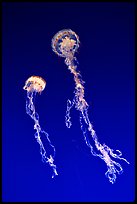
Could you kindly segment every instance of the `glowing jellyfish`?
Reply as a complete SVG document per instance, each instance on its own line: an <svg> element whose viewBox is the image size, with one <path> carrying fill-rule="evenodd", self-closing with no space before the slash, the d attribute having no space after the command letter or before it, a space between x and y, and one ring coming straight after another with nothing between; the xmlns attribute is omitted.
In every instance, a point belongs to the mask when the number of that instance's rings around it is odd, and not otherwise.
<svg viewBox="0 0 137 204"><path fill-rule="evenodd" d="M115 182L117 173L120 174L123 172L122 166L118 163L113 160L112 161L112 157L118 159L123 160L129 164L129 162L125 159L121 157L122 153L118 150L116 150L116 153L113 152L114 150L110 148L105 144L102 145L98 140L98 138L94 129L89 119L88 112L88 104L85 99L84 96L84 82L79 71L77 71L77 60L75 56L74 58L74 55L78 48L80 43L78 35L76 33L69 29L65 29L60 31L53 37L52 42L52 48L55 53L60 56L65 58L65 63L72 74L73 74L74 78L75 86L74 97L72 101L68 100L67 103L67 109L66 113L65 122L67 127L70 128L72 124L70 120L71 119L70 115L70 111L73 106L79 111L80 115L80 123L81 129L83 133L84 138L87 145L90 149L92 155L99 157L106 163L107 167L107 171L105 174L106 176L112 184ZM93 150L93 146L91 144L91 139L93 139L95 146L96 151ZM98 151L99 153L96 152Z"/></svg>
<svg viewBox="0 0 137 204"><path fill-rule="evenodd" d="M45 88L46 84L46 81L40 77L38 76L31 76L30 79L29 77L25 83L25 86L22 88L27 91L26 109L26 113L34 120L34 129L36 130L35 137L40 146L40 153L42 157L42 161L47 163L52 167L53 171L52 179L56 175L58 175L56 168L56 165L52 162L54 162L55 152L55 148L51 143L48 133L43 130L42 129L39 123L39 116L37 112L36 113L35 108L33 100L37 93L41 93ZM43 135L45 136L48 143L52 149L53 151L53 153L48 156L42 141L41 138Z"/></svg>

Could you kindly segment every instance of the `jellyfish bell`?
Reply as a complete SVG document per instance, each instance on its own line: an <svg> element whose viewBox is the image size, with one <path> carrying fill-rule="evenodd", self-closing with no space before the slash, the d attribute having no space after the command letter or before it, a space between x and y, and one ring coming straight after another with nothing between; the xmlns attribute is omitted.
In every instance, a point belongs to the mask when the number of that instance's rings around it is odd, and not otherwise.
<svg viewBox="0 0 137 204"><path fill-rule="evenodd" d="M36 92L40 93L44 90L46 85L46 81L41 77L37 76L33 76L29 77L26 81L25 84L26 85L22 88L28 92Z"/></svg>
<svg viewBox="0 0 137 204"><path fill-rule="evenodd" d="M79 46L79 42L80 43L78 35L73 31L70 29L64 29L55 34L53 38L52 39L52 43L51 43L53 51L58 55L62 57L68 58L69 57L74 55L74 54L77 50Z"/></svg>

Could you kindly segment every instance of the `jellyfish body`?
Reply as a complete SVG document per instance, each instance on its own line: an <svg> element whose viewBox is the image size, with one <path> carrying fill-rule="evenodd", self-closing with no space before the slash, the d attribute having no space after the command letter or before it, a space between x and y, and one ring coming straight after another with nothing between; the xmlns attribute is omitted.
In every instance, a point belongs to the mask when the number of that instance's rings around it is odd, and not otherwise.
<svg viewBox="0 0 137 204"><path fill-rule="evenodd" d="M42 129L39 123L39 116L37 112L35 110L35 106L33 101L34 97L37 93L41 93L45 88L46 84L46 81L42 78L38 76L30 76L25 83L25 86L22 88L27 91L26 109L26 113L34 120L34 129L36 130L35 137L40 146L40 153L42 157L42 161L47 163L52 167L53 171L52 179L56 175L58 175L56 168L56 165L54 164L55 152L55 148L52 144L49 138L49 137L48 133L43 130ZM49 155L48 155L46 150L41 139L41 137L43 134L46 138L48 143L52 149L53 150L51 154Z"/></svg>
<svg viewBox="0 0 137 204"><path fill-rule="evenodd" d="M29 77L25 83L25 86L22 88L25 90L27 90L27 92L36 92L40 93L44 90L46 85L46 81L42 78L38 76L32 76L30 77Z"/></svg>
<svg viewBox="0 0 137 204"><path fill-rule="evenodd" d="M114 154L112 149L108 147L108 146L104 144L102 145L98 140L98 138L94 129L89 119L88 112L88 106L89 106L85 99L84 92L84 82L80 73L77 69L77 60L75 56L74 56L79 46L80 41L78 35L73 31L69 29L65 29L60 31L53 37L51 46L53 50L58 56L66 58L65 59L65 63L70 71L73 75L75 84L74 97L72 101L68 100L67 103L67 108L66 112L65 121L67 127L70 128L72 124L70 120L71 119L70 115L70 111L73 106L79 111L80 115L79 117L80 121L80 125L86 144L90 149L92 155L99 157L106 163L108 171L105 174L106 176L112 184L116 181L116 173L121 174L123 171L122 166L118 163L114 161L111 157L123 160L129 164L129 163L126 159L122 158L122 154L118 149L116 154ZM90 141L92 137L93 140L95 145L96 151L93 148ZM95 152L98 151L99 153ZM89 137L90 134L90 139Z"/></svg>
<svg viewBox="0 0 137 204"><path fill-rule="evenodd" d="M77 49L78 49L79 45L79 38L76 34L76 33L69 29L65 29L60 31L53 37L52 42L52 48L54 52L58 55L62 57L66 57L65 58L70 56L70 55L74 54Z"/></svg>

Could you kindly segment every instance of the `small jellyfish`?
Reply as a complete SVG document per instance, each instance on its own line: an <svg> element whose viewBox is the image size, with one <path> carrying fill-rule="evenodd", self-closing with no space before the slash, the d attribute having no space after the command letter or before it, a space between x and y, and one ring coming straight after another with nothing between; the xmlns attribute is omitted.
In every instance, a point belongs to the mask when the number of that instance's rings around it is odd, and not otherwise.
<svg viewBox="0 0 137 204"><path fill-rule="evenodd" d="M73 31L69 29L65 29L60 31L53 37L51 45L53 50L58 56L66 58L65 59L65 63L70 71L73 75L75 84L74 97L72 101L68 100L67 103L67 108L66 112L65 121L67 127L70 128L72 124L70 120L71 119L70 115L70 111L73 106L79 111L80 117L79 115L80 125L81 129L87 146L89 147L92 154L93 155L98 157L102 159L106 163L108 171L105 174L106 176L112 184L115 182L116 178L116 173L121 174L123 171L122 166L118 163L114 161L111 157L118 159L123 160L129 164L129 162L125 159L121 157L122 153L118 150L115 150L119 153L113 153L113 150L106 145L104 144L102 145L99 141L95 131L89 119L88 113L88 109L89 105L85 99L84 84L85 83L82 79L82 77L80 73L77 68L78 61L77 60L75 56L74 56L78 48L80 43L78 35ZM96 151L94 150L92 145L91 144L91 139L93 139L95 146Z"/></svg>
<svg viewBox="0 0 137 204"><path fill-rule="evenodd" d="M34 120L34 129L36 130L35 137L40 146L40 153L42 157L42 161L47 163L52 167L53 171L52 179L56 175L58 175L56 168L56 165L54 164L55 152L55 148L52 144L49 138L49 137L48 133L43 130L42 129L39 123L39 116L37 112L35 110L35 106L33 100L37 93L41 94L41 92L45 89L46 83L46 81L42 78L38 76L30 76L25 83L25 86L22 88L27 91L26 109L26 113ZM43 135L45 136L47 141L49 145L52 149L53 150L51 154L48 156L47 152L43 144L41 137Z"/></svg>

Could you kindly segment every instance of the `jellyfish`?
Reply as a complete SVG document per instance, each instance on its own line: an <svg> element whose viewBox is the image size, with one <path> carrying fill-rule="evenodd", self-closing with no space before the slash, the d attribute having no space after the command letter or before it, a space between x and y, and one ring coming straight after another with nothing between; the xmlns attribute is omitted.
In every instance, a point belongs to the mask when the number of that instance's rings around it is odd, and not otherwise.
<svg viewBox="0 0 137 204"><path fill-rule="evenodd" d="M74 97L72 101L68 99L67 102L67 107L65 119L65 123L68 129L69 128L70 128L72 124L71 120L70 113L72 107L75 107L76 110L79 111L79 117L80 125L84 138L86 144L90 149L91 154L94 156L98 157L103 160L106 164L107 168L107 170L105 174L107 178L108 178L110 183L114 184L116 180L117 176L117 174L119 174L123 173L123 169L121 165L122 164L117 163L113 158L120 159L118 160L123 160L129 164L129 163L125 158L121 157L122 155L121 151L117 150L114 153L114 150L109 147L105 144L101 144L98 139L97 135L89 118L88 114L88 110L89 106L85 98L84 87L84 83L85 83L82 79L81 73L78 69L78 62L75 56L75 54L77 51L79 47L80 41L79 42L79 37L75 32L70 29L63 29L53 36L51 44L52 48L52 50L59 56L65 58L65 63L70 72L73 74L75 85L74 93ZM94 147L93 149L93 145L94 143Z"/></svg>
<svg viewBox="0 0 137 204"><path fill-rule="evenodd" d="M57 171L56 166L54 163L55 153L55 148L52 144L49 138L49 134L42 129L39 123L39 116L37 112L35 111L34 98L35 98L37 93L40 94L44 90L46 85L46 81L42 78L38 76L31 76L26 80L25 84L26 85L22 88L27 91L26 109L26 113L33 119L34 123L34 130L36 130L35 135L36 140L39 144L40 148L40 153L42 157L42 161L49 164L52 169L53 169L53 173L52 178L54 178L54 176L58 175ZM41 139L43 135L46 137L47 145L48 143L52 150L52 152L48 157L48 155L46 150Z"/></svg>

